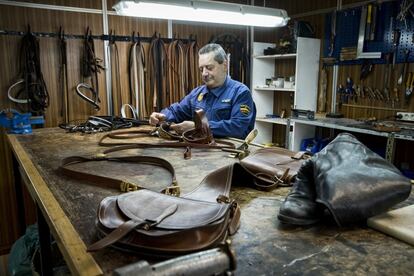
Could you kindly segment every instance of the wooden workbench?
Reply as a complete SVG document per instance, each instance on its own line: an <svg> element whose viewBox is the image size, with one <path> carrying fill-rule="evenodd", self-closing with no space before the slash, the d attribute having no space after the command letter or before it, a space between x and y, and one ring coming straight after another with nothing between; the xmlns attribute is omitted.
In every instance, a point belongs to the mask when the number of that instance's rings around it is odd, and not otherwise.
<svg viewBox="0 0 414 276"><path fill-rule="evenodd" d="M325 274L357 274L411 275L414 270L414 247L375 231L363 225L344 228L339 228L328 218L316 225L307 227L296 227L283 225L276 218L281 203L289 190L288 188L280 188L270 192L264 192L241 186L233 187L231 196L241 204L242 212L240 229L234 237L232 243L237 255L237 266L236 275ZM86 246L96 240L95 221L98 204L105 197L120 192L90 185L58 174L57 168L64 157L74 155L91 155L105 150L96 143L103 134L89 134L69 133L57 128L35 130L32 135L7 135L20 169L22 179L36 203L41 214L57 243L73 275L87 275L110 274L114 269L146 258L109 248L92 254L86 252ZM183 149L134 149L120 154L135 154L161 156L173 164L183 193L191 191L210 171L236 161L227 154L219 150L202 151L193 149L191 160L183 160ZM103 175L116 173L127 180L145 185L150 189L159 190L168 183L169 174L161 169L143 165L132 167L119 166L117 172L110 171L101 163L95 169L100 169ZM404 206L414 202L413 195L409 199L398 206ZM89 169L94 166L89 165L83 168Z"/></svg>

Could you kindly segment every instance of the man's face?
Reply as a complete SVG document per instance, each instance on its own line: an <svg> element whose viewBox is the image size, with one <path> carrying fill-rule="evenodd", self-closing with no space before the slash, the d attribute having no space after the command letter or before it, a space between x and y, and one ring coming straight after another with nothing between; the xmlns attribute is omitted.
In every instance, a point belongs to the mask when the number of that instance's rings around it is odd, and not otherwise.
<svg viewBox="0 0 414 276"><path fill-rule="evenodd" d="M224 82L227 74L227 61L225 61L221 64L214 60L214 52L199 55L199 68L202 75L202 81L206 84L208 88L213 88L221 86Z"/></svg>

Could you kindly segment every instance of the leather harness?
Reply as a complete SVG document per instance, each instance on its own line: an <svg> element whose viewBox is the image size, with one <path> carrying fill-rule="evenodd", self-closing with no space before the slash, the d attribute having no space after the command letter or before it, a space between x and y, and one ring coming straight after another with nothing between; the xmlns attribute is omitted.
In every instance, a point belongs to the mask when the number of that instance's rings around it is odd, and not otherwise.
<svg viewBox="0 0 414 276"><path fill-rule="evenodd" d="M21 44L20 52L21 78L16 83L12 84L8 90L8 96L11 101L22 104L28 104L27 110L35 115L43 115L46 109L49 105L49 94L41 71L39 41L30 30L30 25L28 31L23 37ZM24 88L20 90L13 96L11 90L20 83L24 83Z"/></svg>
<svg viewBox="0 0 414 276"><path fill-rule="evenodd" d="M84 43L84 49L82 65L82 74L83 78L91 78L91 84L86 83L84 82L77 85L76 90L77 94L84 100L93 105L96 110L99 111L100 107L99 105L101 101L99 97L99 89L98 74L100 71L106 69L101 65L102 59L96 57L95 54L94 43L91 31L88 26L85 36ZM91 97L86 96L81 90L81 88L88 90L91 94Z"/></svg>

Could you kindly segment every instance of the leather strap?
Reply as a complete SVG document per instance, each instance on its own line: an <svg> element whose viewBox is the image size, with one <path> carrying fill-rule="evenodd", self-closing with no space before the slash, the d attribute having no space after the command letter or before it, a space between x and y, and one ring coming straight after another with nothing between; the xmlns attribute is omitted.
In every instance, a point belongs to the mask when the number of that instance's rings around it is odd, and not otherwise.
<svg viewBox="0 0 414 276"><path fill-rule="evenodd" d="M99 105L100 101L98 93L98 91L93 88L90 84L84 83L79 83L76 87L76 91L77 93L81 98L89 103L94 106L95 110L99 111L100 110L100 106ZM81 88L83 88L91 92L91 97L86 96L81 90Z"/></svg>
<svg viewBox="0 0 414 276"><path fill-rule="evenodd" d="M172 176L171 184L160 191L161 193L179 195L179 187L177 182L174 167L166 160L161 158L149 156L135 156L113 157L106 156L106 153L118 151L123 149L116 149L112 148L110 152L102 153L89 157L73 156L63 159L59 170L64 174L73 178L87 181L96 186L103 186L114 189L120 190L124 192L132 191L142 189L143 187L127 181L93 174L74 170L70 168L70 165L82 163L86 162L99 161L122 162L148 164L158 166L164 168L170 172Z"/></svg>
<svg viewBox="0 0 414 276"><path fill-rule="evenodd" d="M144 148L154 147L163 148L169 147L180 148L186 148L184 156L187 160L191 155L191 148L230 149L235 149L235 145L233 143L226 141L220 141L217 143L214 139L212 134L206 117L203 110L197 110L194 115L195 128L187 131L181 136L174 132L170 131L170 123L165 122L159 127L153 130L138 130L122 132L110 133L103 136L99 141L99 146L122 146L118 149ZM150 135L152 136L156 136L168 139L179 140L178 142L145 143L105 143L104 140L108 138L117 139L124 139L137 138Z"/></svg>
<svg viewBox="0 0 414 276"><path fill-rule="evenodd" d="M111 92L112 100L112 110L114 115L120 115L121 111L120 110L123 103L122 98L122 93L120 76L119 67L120 69L119 57L119 53L117 45L114 38L115 34L111 29L109 37L109 49L111 60L111 74L112 94Z"/></svg>
<svg viewBox="0 0 414 276"><path fill-rule="evenodd" d="M149 94L145 95L146 103L146 107L149 114L155 111L159 112L163 108L167 106L165 101L166 95L166 64L167 60L165 46L163 40L158 36L155 33L151 41L149 49L148 58L148 76Z"/></svg>
<svg viewBox="0 0 414 276"><path fill-rule="evenodd" d="M188 93L193 89L201 84L201 74L199 73L198 62L198 54L199 48L196 39L195 40L189 43L188 44L186 50L187 61L187 65L186 67L188 68L187 75L185 87L185 91ZM191 35L190 38L191 40Z"/></svg>
<svg viewBox="0 0 414 276"><path fill-rule="evenodd" d="M187 76L187 72L185 50L182 41L177 39L171 42L168 46L167 52L168 66L168 87L166 100L166 104L170 105L181 100L186 94L184 83Z"/></svg>
<svg viewBox="0 0 414 276"><path fill-rule="evenodd" d="M25 104L29 103L29 99L20 99L13 95L12 90L18 85L25 82L25 80L24 79L20 79L18 80L8 88L8 96L9 100L16 103Z"/></svg>
<svg viewBox="0 0 414 276"><path fill-rule="evenodd" d="M61 111L61 115L64 119L64 124L68 124L70 120L69 117L69 97L68 90L69 92L68 84L67 61L67 45L63 28L60 27L58 40L60 52L60 70L59 74L60 86L62 101Z"/></svg>
<svg viewBox="0 0 414 276"><path fill-rule="evenodd" d="M146 70L147 72L146 63L146 59L145 50L143 45L140 40L140 36L138 34L138 41L132 44L130 49L129 56L129 67L130 89L131 93L130 94L131 98L130 103L134 103L136 110L137 108L138 117L142 120L149 117L149 113L147 109L145 100L146 95L145 91L146 83Z"/></svg>

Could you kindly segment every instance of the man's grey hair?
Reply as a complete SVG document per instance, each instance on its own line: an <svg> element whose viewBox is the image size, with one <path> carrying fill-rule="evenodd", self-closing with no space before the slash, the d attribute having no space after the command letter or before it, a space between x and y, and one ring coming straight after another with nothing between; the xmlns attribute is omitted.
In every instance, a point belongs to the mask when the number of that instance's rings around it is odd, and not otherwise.
<svg viewBox="0 0 414 276"><path fill-rule="evenodd" d="M206 54L212 52L214 53L214 60L221 64L225 61L227 61L227 55L223 48L218 44L212 43L211 43L204 46L200 49L198 53L199 55Z"/></svg>

